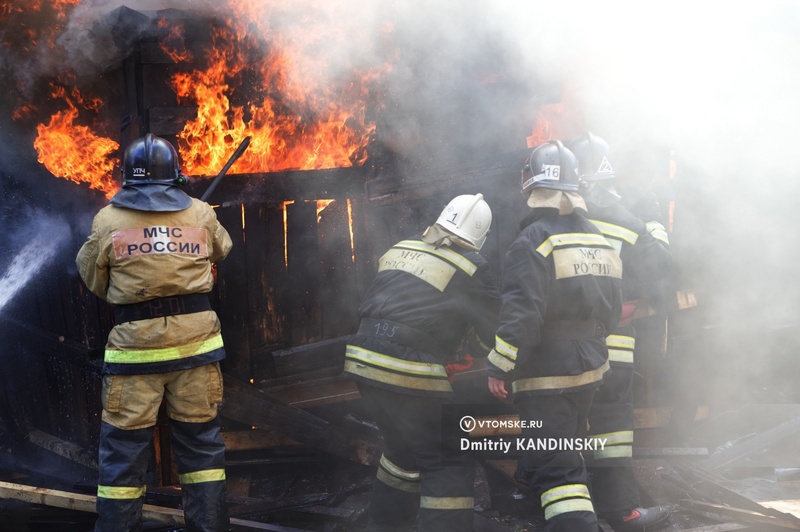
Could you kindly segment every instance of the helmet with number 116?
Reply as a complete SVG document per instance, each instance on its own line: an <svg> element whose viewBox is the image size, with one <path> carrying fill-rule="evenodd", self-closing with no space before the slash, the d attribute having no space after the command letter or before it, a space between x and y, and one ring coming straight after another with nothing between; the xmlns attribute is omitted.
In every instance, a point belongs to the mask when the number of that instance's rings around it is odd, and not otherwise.
<svg viewBox="0 0 800 532"><path fill-rule="evenodd" d="M552 140L534 148L526 161L522 171L521 182L521 192L526 195L536 188L544 188L572 192L577 192L579 187L578 164L576 156L558 140Z"/></svg>
<svg viewBox="0 0 800 532"><path fill-rule="evenodd" d="M470 248L479 251L486 240L492 220L492 211L481 193L473 195L459 195L451 200L441 213L435 224L449 233L453 234Z"/></svg>

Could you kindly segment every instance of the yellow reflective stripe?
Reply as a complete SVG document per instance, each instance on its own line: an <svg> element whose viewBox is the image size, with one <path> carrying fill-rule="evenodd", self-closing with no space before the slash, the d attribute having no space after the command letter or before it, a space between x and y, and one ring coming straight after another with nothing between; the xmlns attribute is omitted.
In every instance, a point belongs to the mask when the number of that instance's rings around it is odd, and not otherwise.
<svg viewBox="0 0 800 532"><path fill-rule="evenodd" d="M653 237L669 246L669 241L668 234L664 226L658 222L652 221L646 223L646 229Z"/></svg>
<svg viewBox="0 0 800 532"><path fill-rule="evenodd" d="M546 491L540 497L542 508L557 501L566 498L583 497L588 499L591 497L588 488L585 484L571 484L567 485L561 485Z"/></svg>
<svg viewBox="0 0 800 532"><path fill-rule="evenodd" d="M377 472L376 478L383 483L395 489L411 493L418 493L420 490L420 483L418 482L405 480L394 476L379 468Z"/></svg>
<svg viewBox="0 0 800 532"><path fill-rule="evenodd" d="M611 362L623 363L627 363L634 364L634 352L625 350L613 349L608 349L608 360Z"/></svg>
<svg viewBox="0 0 800 532"><path fill-rule="evenodd" d="M552 235L535 250L540 254L545 257L549 256L555 248L571 245L598 246L605 248L611 247L604 236L590 233L563 233L565 234Z"/></svg>
<svg viewBox="0 0 800 532"><path fill-rule="evenodd" d="M501 370L506 373L514 369L515 363L509 360L494 349L492 349L487 358L488 361Z"/></svg>
<svg viewBox="0 0 800 532"><path fill-rule="evenodd" d="M594 513L593 505L591 500L583 499L571 499L554 503L545 509L545 519L548 520L559 515L570 512L585 511Z"/></svg>
<svg viewBox="0 0 800 532"><path fill-rule="evenodd" d="M100 497L110 499L137 499L144 496L146 490L146 486L136 487L126 487L106 486L98 485L97 496Z"/></svg>
<svg viewBox="0 0 800 532"><path fill-rule="evenodd" d="M403 375L373 367L363 365L362 363L351 360L345 360L344 370L354 375L357 375L370 380L381 382L404 388L421 390L425 391L448 392L452 392L452 388L447 378L426 378L407 375Z"/></svg>
<svg viewBox="0 0 800 532"><path fill-rule="evenodd" d="M609 348L617 348L633 350L635 347L635 338L630 336L624 335L620 335L612 334L606 337L606 343Z"/></svg>
<svg viewBox="0 0 800 532"><path fill-rule="evenodd" d="M179 480L182 485L196 484L200 483L222 481L226 479L225 469L219 468L221 469L212 469L193 472L182 474L179 475Z"/></svg>
<svg viewBox="0 0 800 532"><path fill-rule="evenodd" d="M223 340L220 333L210 339L186 345L166 348L139 350L122 350L106 349L105 354L105 362L110 363L122 363L129 364L162 362L187 358L198 355L204 354L219 348L223 347Z"/></svg>
<svg viewBox="0 0 800 532"><path fill-rule="evenodd" d="M605 236L615 238L626 242L632 245L634 245L638 239L638 234L635 232L624 227L599 220L589 219L589 221L595 225Z"/></svg>
<svg viewBox="0 0 800 532"><path fill-rule="evenodd" d="M518 348L505 341L501 338L499 336L495 336L495 350L500 354L513 361L516 361L517 356Z"/></svg>
<svg viewBox="0 0 800 532"><path fill-rule="evenodd" d="M600 434L593 435L592 437L598 439L606 439L605 447L622 443L632 443L634 438L634 432L631 430L626 430L624 431L619 431L610 433Z"/></svg>
<svg viewBox="0 0 800 532"><path fill-rule="evenodd" d="M451 510L474 509L474 497L443 497L421 496L419 507L429 509Z"/></svg>
<svg viewBox="0 0 800 532"><path fill-rule="evenodd" d="M444 259L456 266L471 276L477 271L477 266L462 255L446 248L436 248L431 245L421 241L406 240L399 243L394 246L396 249L397 247L425 252L439 257Z"/></svg>
<svg viewBox="0 0 800 532"><path fill-rule="evenodd" d="M393 475L411 481L418 481L420 477L420 471L411 471L401 468L382 455L380 459L380 465Z"/></svg>
<svg viewBox="0 0 800 532"><path fill-rule="evenodd" d="M369 350L355 346L347 345L346 350L346 358L365 362L369 364L409 374L447 378L447 374L445 368L440 364L416 362L402 360Z"/></svg>
<svg viewBox="0 0 800 532"><path fill-rule="evenodd" d="M512 383L512 389L513 393L538 390L553 389L572 388L593 383L598 382L602 379L602 375L609 369L609 362L607 361L597 369L588 371L578 375L541 377L529 378L517 380Z"/></svg>
<svg viewBox="0 0 800 532"><path fill-rule="evenodd" d="M597 460L615 458L621 458L632 457L632 446L628 445L617 445L615 446L607 447L603 449L596 449L594 452L594 458Z"/></svg>

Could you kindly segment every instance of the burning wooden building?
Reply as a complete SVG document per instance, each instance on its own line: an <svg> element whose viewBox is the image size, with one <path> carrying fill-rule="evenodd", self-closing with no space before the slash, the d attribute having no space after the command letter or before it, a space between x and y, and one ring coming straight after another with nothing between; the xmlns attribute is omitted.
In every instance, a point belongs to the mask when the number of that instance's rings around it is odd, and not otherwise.
<svg viewBox="0 0 800 532"><path fill-rule="evenodd" d="M3 164L3 192L33 214L5 210L20 228L20 239L4 241L8 266L0 285L0 326L6 375L0 399L0 468L10 479L73 492L72 507L88 509L94 492L103 348L114 314L84 288L74 268L74 257L93 215L118 188L119 155L130 142L148 132L169 139L179 150L185 172L194 178L186 190L199 198L243 138L251 143L208 199L235 242L232 253L217 267L213 303L221 321L226 350L224 417L231 512L241 527L308 525L330 519L344 529L359 518L365 502L342 504L366 493L380 446L379 434L362 411L355 385L341 378L345 342L358 327L357 305L375 273L377 258L395 241L427 227L452 196L481 192L494 210L493 230L483 250L499 278L504 251L514 239L525 204L516 197L520 166L530 145L578 133L584 124L561 98L560 86L508 76L510 65L484 58L456 83L440 83L436 94L420 94L412 106L388 89L399 74L384 63L350 65L347 71L333 71L325 61L325 39L343 40L316 27L299 32L312 39L300 55L291 39L271 30L264 8L244 2L240 12L168 9L150 11L119 7L72 34L68 44L109 52L102 69L62 73L31 92L41 100L21 101L9 112L16 124L36 124L34 130L16 141L38 164ZM690 319L667 332L664 316L639 316L647 335L642 379L637 382L638 428L659 430L667 425L669 395L653 376L664 368L665 339L677 341L696 332ZM67 0L37 9L50 14L56 25L47 30L14 3L3 4L0 16L9 25L2 34L4 44L28 38L35 31L56 50L67 12L81 2ZM147 501L163 509L176 505L177 481L165 424L158 427ZM45 178L62 177L40 194L18 177L20 168ZM673 309L695 307L694 294L682 292ZM180 523L175 514L154 509L153 521ZM671 420L691 425L697 405L688 400L685 416ZM387 58L399 53L388 34L381 54ZM291 62L308 57L311 49L321 60L300 66ZM477 369L463 377L465 383L483 374ZM61 516L78 528L88 522ZM497 464L496 471L508 472L508 464ZM668 178L668 154L662 158Z"/></svg>

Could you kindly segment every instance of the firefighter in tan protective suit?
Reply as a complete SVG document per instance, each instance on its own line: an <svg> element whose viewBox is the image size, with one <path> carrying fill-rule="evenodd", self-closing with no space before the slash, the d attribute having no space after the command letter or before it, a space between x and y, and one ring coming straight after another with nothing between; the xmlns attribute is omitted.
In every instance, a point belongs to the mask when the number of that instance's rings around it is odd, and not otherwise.
<svg viewBox="0 0 800 532"><path fill-rule="evenodd" d="M224 259L232 247L231 239L208 204L188 196L176 186L184 179L180 174L177 151L167 140L149 134L132 142L123 154L123 187L95 217L89 237L78 253L76 261L81 277L92 292L115 307L115 326L109 333L104 360L97 502L96 532L141 530L141 517L147 465L151 451L153 431L161 403L165 399L174 454L180 478L187 531L220 531L229 529L225 498L224 444L221 438L218 408L223 396L219 362L225 355L218 317L209 304L208 294L213 286L212 263Z"/></svg>

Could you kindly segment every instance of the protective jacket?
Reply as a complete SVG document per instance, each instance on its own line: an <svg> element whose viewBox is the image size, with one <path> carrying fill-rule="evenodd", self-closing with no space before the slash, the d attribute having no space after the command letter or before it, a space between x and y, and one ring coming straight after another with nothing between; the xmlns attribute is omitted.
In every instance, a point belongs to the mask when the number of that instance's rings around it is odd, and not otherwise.
<svg viewBox="0 0 800 532"><path fill-rule="evenodd" d="M611 522L618 520L640 506L640 496L633 471L634 417L633 375L635 343L635 331L631 318L641 298L656 305L667 287L672 265L667 233L659 221L646 221L637 217L618 202L602 208L587 202L590 220L619 252L624 266L622 289L625 301L623 319L607 338L611 369L594 397L588 417L592 436L607 443L589 455L594 490L593 495L597 511Z"/></svg>
<svg viewBox="0 0 800 532"><path fill-rule="evenodd" d="M624 266L624 273L622 279L622 291L625 302L622 322L612 331L607 340L609 351L609 360L612 365L633 365L634 333L629 318L641 298L658 299L663 295L661 288L671 269L672 263L667 232L659 221L646 222L635 216L618 202L606 207L599 207L587 202L589 210L589 221L595 225L619 254Z"/></svg>
<svg viewBox="0 0 800 532"><path fill-rule="evenodd" d="M495 340L495 346L489 355L489 375L503 379L511 371L512 388L515 399L534 394L557 394L597 386L608 367L605 337L619 321L622 307L621 285L622 267L619 256L609 243L578 209L561 216L555 208L535 208L522 223L522 230L506 255L500 324Z"/></svg>
<svg viewBox="0 0 800 532"><path fill-rule="evenodd" d="M191 368L221 360L225 356L218 317L203 296L188 296L210 292L213 284L211 263L225 258L232 246L231 238L218 221L212 208L204 202L192 198L191 206L183 210L171 212L143 211L109 205L100 210L95 217L90 236L79 251L76 261L81 276L89 289L100 298L115 306L117 311L117 322L109 335L106 347L104 370L105 374L135 374L160 373Z"/></svg>
<svg viewBox="0 0 800 532"><path fill-rule="evenodd" d="M452 389L444 366L451 361L470 326L486 347L483 356L489 350L496 326L500 300L496 284L489 271L487 261L478 253L454 246L437 248L417 238L398 242L380 258L378 272L359 308L361 322L357 334L346 349L345 373L358 380L391 390L418 395L451 395Z"/></svg>

